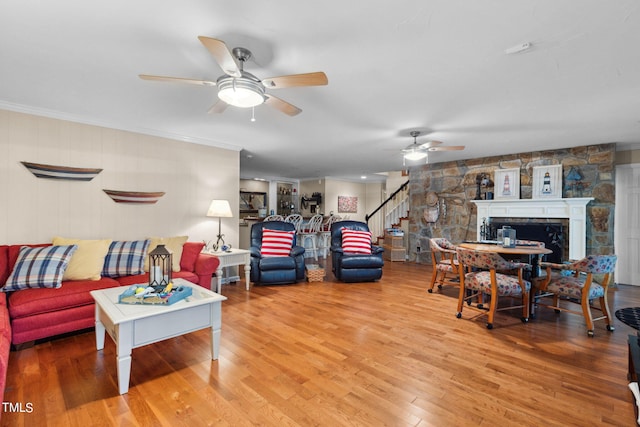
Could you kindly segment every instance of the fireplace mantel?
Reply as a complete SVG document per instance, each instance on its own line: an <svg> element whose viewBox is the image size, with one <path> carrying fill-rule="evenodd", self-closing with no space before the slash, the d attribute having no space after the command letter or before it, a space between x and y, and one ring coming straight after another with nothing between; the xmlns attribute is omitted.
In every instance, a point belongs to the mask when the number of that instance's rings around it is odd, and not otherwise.
<svg viewBox="0 0 640 427"><path fill-rule="evenodd" d="M515 218L565 218L569 220L569 259L580 259L586 256L586 233L587 219L586 206L593 198L535 199L497 200L472 200L477 206L477 239L480 240L480 232L483 219L488 221L492 218L504 217Z"/></svg>

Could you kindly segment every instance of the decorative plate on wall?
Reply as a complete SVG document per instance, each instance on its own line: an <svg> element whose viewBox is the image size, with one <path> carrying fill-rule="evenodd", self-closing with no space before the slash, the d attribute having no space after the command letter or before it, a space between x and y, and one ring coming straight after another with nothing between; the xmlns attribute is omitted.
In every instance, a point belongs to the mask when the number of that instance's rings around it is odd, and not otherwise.
<svg viewBox="0 0 640 427"><path fill-rule="evenodd" d="M166 192L146 192L124 191L120 191L103 189L103 191L117 203L144 204L155 204Z"/></svg>
<svg viewBox="0 0 640 427"><path fill-rule="evenodd" d="M90 181L103 170L99 168L82 168L62 166L51 165L28 162L22 161L21 163L34 175L39 178L81 181Z"/></svg>

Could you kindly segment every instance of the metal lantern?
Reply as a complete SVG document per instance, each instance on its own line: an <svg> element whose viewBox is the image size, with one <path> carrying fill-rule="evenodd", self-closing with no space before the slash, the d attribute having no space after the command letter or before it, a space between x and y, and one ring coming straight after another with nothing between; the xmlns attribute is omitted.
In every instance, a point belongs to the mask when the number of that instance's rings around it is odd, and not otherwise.
<svg viewBox="0 0 640 427"><path fill-rule="evenodd" d="M514 248L516 245L516 230L510 227L505 225L500 229L497 230L497 239L499 244L506 248Z"/></svg>
<svg viewBox="0 0 640 427"><path fill-rule="evenodd" d="M149 286L150 286L157 290L163 290L172 280L172 253L162 244L157 246L154 250L149 253Z"/></svg>

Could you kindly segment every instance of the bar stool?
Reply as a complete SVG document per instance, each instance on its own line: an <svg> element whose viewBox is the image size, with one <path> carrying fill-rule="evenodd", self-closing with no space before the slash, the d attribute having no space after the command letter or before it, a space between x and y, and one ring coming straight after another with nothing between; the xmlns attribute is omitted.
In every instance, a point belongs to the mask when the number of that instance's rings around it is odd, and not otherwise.
<svg viewBox="0 0 640 427"><path fill-rule="evenodd" d="M331 225L335 222L341 220L341 216L330 215L324 222L321 226L318 235L318 249L320 252L322 257L326 259L330 249L331 241Z"/></svg>
<svg viewBox="0 0 640 427"><path fill-rule="evenodd" d="M291 214L287 216L286 216L284 220L284 222L286 222L294 224L296 232L299 232L303 219L302 215L298 214Z"/></svg>
<svg viewBox="0 0 640 427"><path fill-rule="evenodd" d="M308 253L313 256L316 261L318 261L318 234L322 224L323 216L316 213L304 226L301 226L298 232L300 245L305 248L305 255ZM310 242L310 247L307 246L307 242Z"/></svg>

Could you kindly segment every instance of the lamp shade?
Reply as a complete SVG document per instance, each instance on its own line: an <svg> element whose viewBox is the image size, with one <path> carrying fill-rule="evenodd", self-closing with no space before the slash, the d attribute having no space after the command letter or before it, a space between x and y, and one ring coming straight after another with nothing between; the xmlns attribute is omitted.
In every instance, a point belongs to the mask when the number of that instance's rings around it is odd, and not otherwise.
<svg viewBox="0 0 640 427"><path fill-rule="evenodd" d="M226 200L212 200L207 213L206 216L211 217L233 217L233 216L229 202Z"/></svg>

